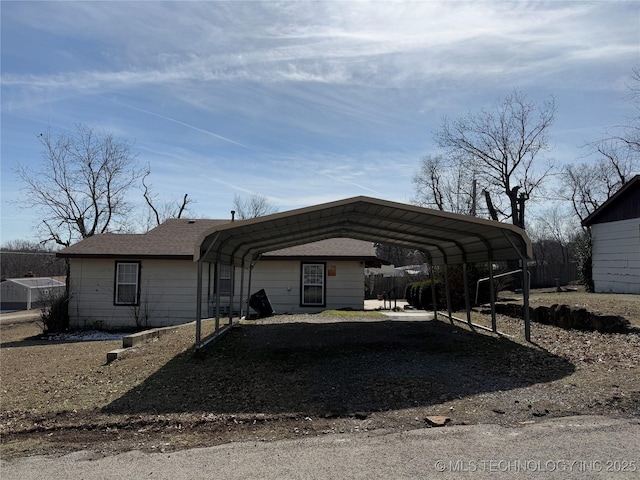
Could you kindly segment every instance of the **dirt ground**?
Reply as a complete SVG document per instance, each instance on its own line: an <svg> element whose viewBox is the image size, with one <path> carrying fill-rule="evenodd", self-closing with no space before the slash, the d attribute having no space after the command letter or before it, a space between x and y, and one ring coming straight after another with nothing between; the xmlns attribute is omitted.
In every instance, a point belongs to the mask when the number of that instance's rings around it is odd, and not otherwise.
<svg viewBox="0 0 640 480"><path fill-rule="evenodd" d="M56 454L85 449L104 455L128 450L167 451L245 440L266 441L305 435L410 429L428 426L427 416L446 415L452 424L494 423L515 427L545 418L581 414L640 417L640 329L623 335L563 330L552 326L531 324L532 344L524 342L522 321L498 316L500 336L445 321L387 317L377 312L328 312L316 315L279 316L238 326L199 355L193 354L194 328L190 325L160 339L131 350L123 358L106 365L106 353L121 346L118 340L69 342L42 339L37 323L27 320L2 325L0 359L2 405L0 411L0 453L3 458L46 453ZM622 315L640 327L640 300L635 296L605 296L575 292L561 293L564 302L553 301L553 293L532 292L532 303L585 303L592 311ZM473 322L488 324L489 318L474 312Z"/></svg>

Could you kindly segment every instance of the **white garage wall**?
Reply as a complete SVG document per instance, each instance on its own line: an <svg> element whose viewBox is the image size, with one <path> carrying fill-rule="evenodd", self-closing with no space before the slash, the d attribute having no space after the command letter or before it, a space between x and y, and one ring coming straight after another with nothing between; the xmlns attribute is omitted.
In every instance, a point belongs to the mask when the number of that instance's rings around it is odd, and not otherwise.
<svg viewBox="0 0 640 480"><path fill-rule="evenodd" d="M593 239L593 278L596 292L631 293L640 294L640 219L631 219L622 221L594 224L591 228Z"/></svg>

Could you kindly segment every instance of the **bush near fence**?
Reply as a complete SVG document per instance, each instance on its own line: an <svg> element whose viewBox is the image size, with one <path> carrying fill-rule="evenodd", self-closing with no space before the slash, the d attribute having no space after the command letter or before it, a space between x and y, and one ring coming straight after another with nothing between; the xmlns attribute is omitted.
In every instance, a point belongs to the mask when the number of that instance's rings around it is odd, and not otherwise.
<svg viewBox="0 0 640 480"><path fill-rule="evenodd" d="M431 309L433 304L432 293L432 284L430 280L427 281L415 282L408 284L405 290L405 299L409 305L411 305L419 309ZM436 298L439 298L441 294L442 285L440 281L436 280L435 284Z"/></svg>
<svg viewBox="0 0 640 480"><path fill-rule="evenodd" d="M417 282L408 284L405 290L405 298L408 304L420 309L428 309L432 308L433 303L431 295L431 280L421 282ZM465 308L464 281L463 269L462 265L453 265L448 267L448 271L451 307L453 311ZM488 268L486 264L469 264L467 268L468 277L469 297L473 301L475 294L476 283L478 279L482 278L487 276ZM437 303L440 310L446 305L446 292L444 278L444 270L440 269L435 272L435 281ZM489 301L489 288L486 283L480 287L479 302L483 303Z"/></svg>

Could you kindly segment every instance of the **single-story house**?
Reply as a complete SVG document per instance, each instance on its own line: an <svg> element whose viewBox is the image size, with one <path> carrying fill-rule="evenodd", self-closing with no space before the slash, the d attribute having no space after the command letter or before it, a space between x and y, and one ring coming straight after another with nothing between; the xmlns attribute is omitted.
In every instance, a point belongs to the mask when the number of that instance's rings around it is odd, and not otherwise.
<svg viewBox="0 0 640 480"><path fill-rule="evenodd" d="M590 227L592 236L592 268L595 291L601 293L607 292L614 293L631 293L640 294L640 175L636 175L619 190L583 221L583 225Z"/></svg>
<svg viewBox="0 0 640 480"><path fill-rule="evenodd" d="M71 328L86 328L95 327L107 329L173 325L194 321L197 315L198 265L194 260L198 238L205 232L230 222L230 220L186 219L171 219L144 234L102 234L87 238L59 252L58 256L70 259L70 290L69 311ZM364 305L364 267L377 265L375 247L371 242L346 238L331 238L262 254L251 270L251 292L246 292L247 278L237 273L240 268L222 264L207 264L202 280L202 316L214 316L216 312L216 299L221 297L219 309L226 313L231 305L241 305L239 283L243 282L245 286L243 297L264 290L274 311L278 313L312 313L327 309L353 308L362 309Z"/></svg>
<svg viewBox="0 0 640 480"><path fill-rule="evenodd" d="M49 301L54 298L64 294L65 288L65 283L63 279L58 279L47 277L29 277L23 278L6 279L0 283L0 310L29 310L42 307Z"/></svg>

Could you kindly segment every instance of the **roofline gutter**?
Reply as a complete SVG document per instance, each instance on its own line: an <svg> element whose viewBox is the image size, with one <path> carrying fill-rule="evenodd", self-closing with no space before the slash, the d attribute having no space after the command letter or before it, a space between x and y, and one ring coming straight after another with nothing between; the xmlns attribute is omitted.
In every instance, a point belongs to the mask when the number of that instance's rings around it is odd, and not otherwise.
<svg viewBox="0 0 640 480"><path fill-rule="evenodd" d="M100 259L144 259L167 260L188 260L193 261L193 255L159 255L137 254L58 254L55 255L60 258L77 258Z"/></svg>

